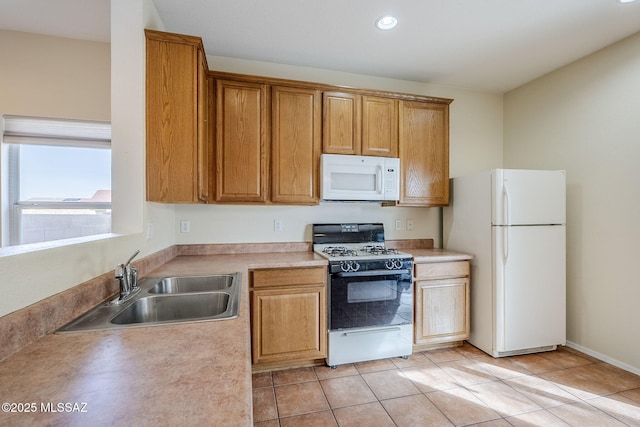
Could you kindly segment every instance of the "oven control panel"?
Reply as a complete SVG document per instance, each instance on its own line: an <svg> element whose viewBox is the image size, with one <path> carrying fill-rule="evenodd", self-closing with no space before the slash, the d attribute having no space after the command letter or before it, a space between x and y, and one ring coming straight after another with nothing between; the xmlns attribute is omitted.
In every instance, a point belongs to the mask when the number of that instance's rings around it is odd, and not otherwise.
<svg viewBox="0 0 640 427"><path fill-rule="evenodd" d="M372 272L388 272L392 274L394 271L401 270L407 270L411 271L413 263L411 259L393 258L385 258L387 259L371 260L353 260L355 259L330 261L329 266L329 271L331 274L338 273Z"/></svg>
<svg viewBox="0 0 640 427"><path fill-rule="evenodd" d="M360 268L360 264L355 260L342 260L344 261L340 261L340 267L343 272L355 272L359 270Z"/></svg>
<svg viewBox="0 0 640 427"><path fill-rule="evenodd" d="M403 267L403 261L399 259L390 259L386 261L385 260L385 265L386 269L391 270L395 270L402 269Z"/></svg>

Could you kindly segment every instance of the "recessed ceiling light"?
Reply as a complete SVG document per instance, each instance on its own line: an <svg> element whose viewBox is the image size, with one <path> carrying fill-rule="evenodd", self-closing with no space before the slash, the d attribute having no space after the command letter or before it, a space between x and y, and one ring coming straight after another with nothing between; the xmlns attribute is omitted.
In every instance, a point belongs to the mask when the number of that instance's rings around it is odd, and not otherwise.
<svg viewBox="0 0 640 427"><path fill-rule="evenodd" d="M637 1L635 0L616 0L620 3L631 3Z"/></svg>
<svg viewBox="0 0 640 427"><path fill-rule="evenodd" d="M378 18L376 22L376 27L381 30L390 30L396 27L397 23L398 23L397 19L393 16L384 16L379 18Z"/></svg>

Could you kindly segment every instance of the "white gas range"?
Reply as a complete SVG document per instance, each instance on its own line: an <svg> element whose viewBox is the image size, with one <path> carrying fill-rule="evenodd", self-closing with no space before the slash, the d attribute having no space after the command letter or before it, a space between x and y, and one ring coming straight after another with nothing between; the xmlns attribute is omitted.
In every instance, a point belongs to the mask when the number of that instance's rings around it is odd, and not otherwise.
<svg viewBox="0 0 640 427"><path fill-rule="evenodd" d="M328 326L329 332L327 365L334 367L341 364L399 356L407 357L411 354L413 338L413 308L412 255L385 246L383 224L375 223L359 224L313 224L313 251L329 259L329 271Z"/></svg>

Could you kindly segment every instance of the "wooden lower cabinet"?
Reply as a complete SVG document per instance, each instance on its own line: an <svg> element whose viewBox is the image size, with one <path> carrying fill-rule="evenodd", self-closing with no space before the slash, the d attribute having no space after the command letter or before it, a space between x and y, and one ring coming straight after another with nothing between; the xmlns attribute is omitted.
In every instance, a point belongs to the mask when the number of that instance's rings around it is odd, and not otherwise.
<svg viewBox="0 0 640 427"><path fill-rule="evenodd" d="M254 365L272 365L285 366L289 363L325 358L327 345L326 267L313 267L311 268L295 268L252 270L250 274L251 290L252 361Z"/></svg>
<svg viewBox="0 0 640 427"><path fill-rule="evenodd" d="M470 288L469 261L461 261L457 262L415 264L415 309L414 346L428 348L448 345L465 340L469 337L470 327Z"/></svg>

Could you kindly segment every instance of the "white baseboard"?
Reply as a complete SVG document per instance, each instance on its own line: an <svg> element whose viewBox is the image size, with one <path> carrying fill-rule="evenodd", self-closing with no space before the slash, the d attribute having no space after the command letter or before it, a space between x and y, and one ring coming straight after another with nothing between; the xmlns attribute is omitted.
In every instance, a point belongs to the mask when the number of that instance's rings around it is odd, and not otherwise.
<svg viewBox="0 0 640 427"><path fill-rule="evenodd" d="M572 342L566 341L566 346L574 349L605 362L617 367L635 374L640 376L640 368L634 367L602 354Z"/></svg>

